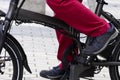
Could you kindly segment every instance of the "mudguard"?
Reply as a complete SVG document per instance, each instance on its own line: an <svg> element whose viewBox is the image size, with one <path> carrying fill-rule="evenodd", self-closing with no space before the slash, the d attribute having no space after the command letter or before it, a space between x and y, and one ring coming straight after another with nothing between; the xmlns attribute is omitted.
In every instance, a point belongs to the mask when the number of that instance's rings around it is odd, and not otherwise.
<svg viewBox="0 0 120 80"><path fill-rule="evenodd" d="M23 65L28 72L31 73L32 73L30 67L29 68L27 57L22 47L19 43L13 36L8 33L7 32L7 37L12 40L17 47L19 49L20 53L23 63Z"/></svg>

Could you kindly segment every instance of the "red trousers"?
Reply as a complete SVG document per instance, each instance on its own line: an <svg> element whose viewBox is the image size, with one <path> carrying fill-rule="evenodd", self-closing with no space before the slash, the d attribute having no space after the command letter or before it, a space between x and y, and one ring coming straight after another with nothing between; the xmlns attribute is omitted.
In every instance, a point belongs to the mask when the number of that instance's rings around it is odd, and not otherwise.
<svg viewBox="0 0 120 80"><path fill-rule="evenodd" d="M81 0L47 0L48 5L49 5L54 12L55 13L55 17L60 19L62 20L74 28L85 34L89 36L94 37L98 36L106 32L109 27L108 23L104 20L100 18L97 16L87 8L81 3L83 1ZM56 31L57 37L59 44L58 52L58 56L57 56L59 60L61 60L63 53L66 47L67 47L71 44L72 44L73 41L69 38ZM69 55L68 60L71 60L71 58Z"/></svg>

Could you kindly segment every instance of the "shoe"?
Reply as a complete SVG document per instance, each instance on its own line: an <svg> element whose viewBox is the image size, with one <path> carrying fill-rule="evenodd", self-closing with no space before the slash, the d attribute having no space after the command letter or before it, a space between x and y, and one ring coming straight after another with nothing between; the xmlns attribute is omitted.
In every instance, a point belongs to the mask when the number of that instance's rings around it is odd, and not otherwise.
<svg viewBox="0 0 120 80"><path fill-rule="evenodd" d="M102 35L95 37L90 37L85 48L82 50L83 55L89 56L93 56L96 55L105 49L110 41L117 37L118 33L118 31L114 26L113 24L110 24L110 27L107 32Z"/></svg>
<svg viewBox="0 0 120 80"><path fill-rule="evenodd" d="M43 70L40 72L40 76L45 78L52 79L60 78L64 73L65 71L60 69L60 67L58 65L57 67L53 67L53 69L49 70Z"/></svg>
<svg viewBox="0 0 120 80"><path fill-rule="evenodd" d="M57 67L53 67L53 69L49 70L43 70L40 72L40 76L48 79L58 79L62 77L64 75L65 71L60 69L58 65ZM83 72L78 76L80 77L93 77L94 75L94 73L95 67L92 67L88 69Z"/></svg>

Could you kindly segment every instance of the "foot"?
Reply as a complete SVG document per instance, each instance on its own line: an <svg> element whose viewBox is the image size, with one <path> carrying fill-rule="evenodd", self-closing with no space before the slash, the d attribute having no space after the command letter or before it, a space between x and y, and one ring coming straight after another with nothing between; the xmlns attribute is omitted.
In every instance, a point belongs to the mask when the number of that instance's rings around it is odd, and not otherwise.
<svg viewBox="0 0 120 80"><path fill-rule="evenodd" d="M58 65L57 67L53 67L53 69L49 70L43 70L40 72L40 76L45 78L52 79L60 78L64 73L65 71L60 69L60 67Z"/></svg>
<svg viewBox="0 0 120 80"><path fill-rule="evenodd" d="M117 37L118 33L118 31L114 26L113 24L110 24L110 27L107 32L102 35L95 37L90 37L87 44L86 48L83 49L82 53L88 56L96 55L105 49L110 41Z"/></svg>
<svg viewBox="0 0 120 80"><path fill-rule="evenodd" d="M53 67L53 69L49 70L43 70L40 72L40 76L48 79L58 79L62 77L64 75L65 71L60 69L58 65L57 67ZM94 73L95 67L92 67L88 69L83 72L78 76L82 77L93 77L94 75Z"/></svg>

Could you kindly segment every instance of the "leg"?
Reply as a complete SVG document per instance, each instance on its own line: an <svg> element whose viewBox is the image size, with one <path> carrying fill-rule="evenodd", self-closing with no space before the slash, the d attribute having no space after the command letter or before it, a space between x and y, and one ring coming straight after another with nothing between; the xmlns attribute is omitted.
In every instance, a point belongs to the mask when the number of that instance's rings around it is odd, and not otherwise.
<svg viewBox="0 0 120 80"><path fill-rule="evenodd" d="M57 57L61 62L62 58L64 52L67 47L73 44L73 40L70 38L66 36L65 36L59 32L57 30L56 33L59 44ZM62 63L60 63L57 67L53 67L53 69L49 70L43 70L40 72L40 76L51 79L57 78L61 77L64 73L64 69ZM72 55L68 55L67 57L67 61L70 62L72 59ZM67 43L66 44L66 42L67 42Z"/></svg>
<svg viewBox="0 0 120 80"><path fill-rule="evenodd" d="M51 0L47 0L48 5L50 6L55 13L56 17L62 20L68 24L72 27L85 34L91 37L92 41L91 43L93 44L88 45L83 51L84 54L88 55L97 54L99 53L106 48L107 44L118 35L118 33L116 29L111 24L109 25L105 20L100 18L92 12L79 2L79 0L54 0L56 1Z"/></svg>
<svg viewBox="0 0 120 80"><path fill-rule="evenodd" d="M107 30L109 27L109 26L106 22L106 21L102 19L97 16L92 12L88 9L82 4L77 0L54 0L56 1L51 0L47 0L48 5L50 6L55 13L56 17L62 20L74 28L87 35L92 36L97 36L102 34L107 31Z"/></svg>
<svg viewBox="0 0 120 80"><path fill-rule="evenodd" d="M64 52L67 47L73 44L73 40L70 38L66 36L65 36L59 32L57 31L56 30L57 37L59 44L58 51L58 55L57 56L60 61L62 60L62 56ZM72 56L70 54L67 59L69 61L73 60L72 59Z"/></svg>

